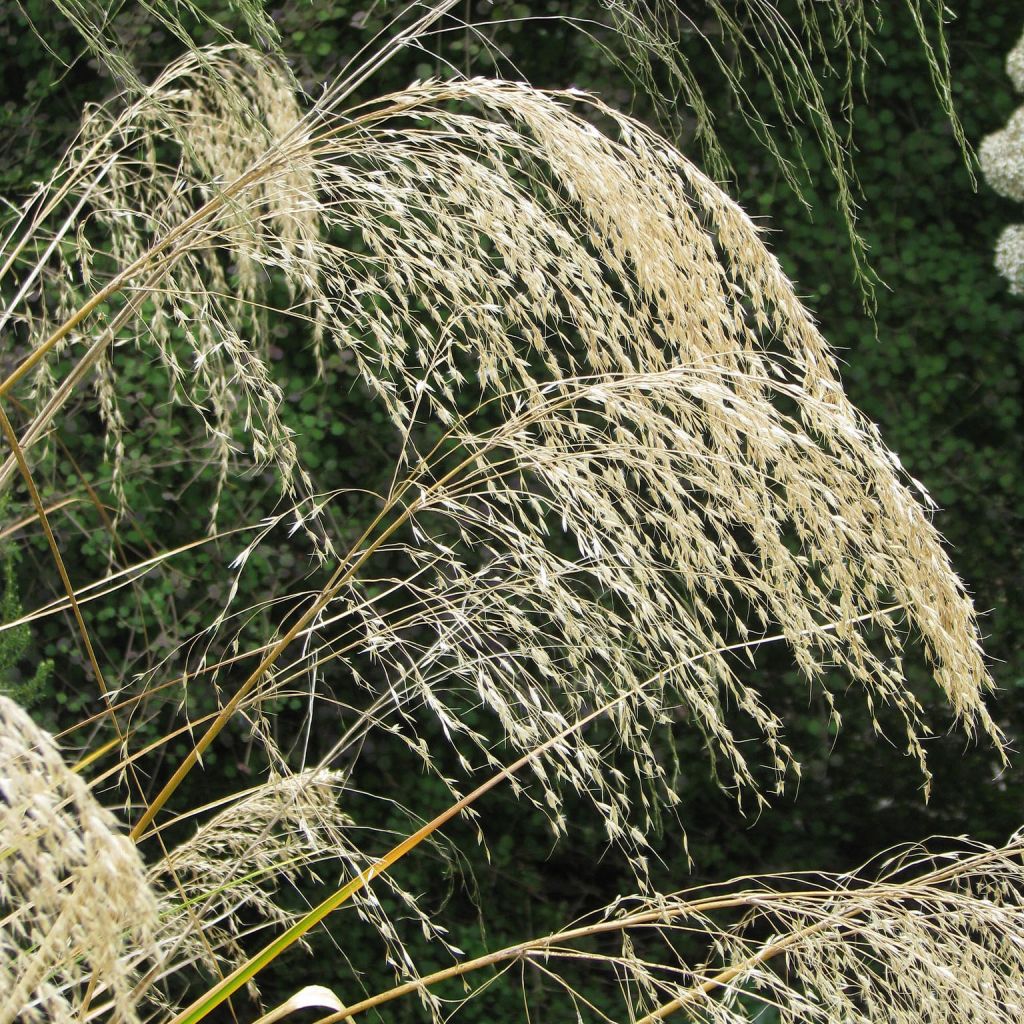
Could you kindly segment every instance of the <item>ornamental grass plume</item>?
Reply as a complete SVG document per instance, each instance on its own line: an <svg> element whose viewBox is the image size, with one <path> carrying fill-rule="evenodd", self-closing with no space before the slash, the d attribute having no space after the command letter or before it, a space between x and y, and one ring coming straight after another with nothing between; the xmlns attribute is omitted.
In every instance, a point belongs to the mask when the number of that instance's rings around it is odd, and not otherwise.
<svg viewBox="0 0 1024 1024"><path fill-rule="evenodd" d="M126 1022L139 1021L134 993L135 961L153 949L158 908L136 847L120 830L114 817L99 804L84 780L66 765L51 736L38 727L22 709L6 696L0 696L0 1005L0 1020L63 1024L82 1020L91 1006Z"/></svg>
<svg viewBox="0 0 1024 1024"><path fill-rule="evenodd" d="M882 705L905 727L905 746L926 774L924 710L903 676L903 658L920 650L963 729L1001 746L973 608L930 521L927 497L843 393L834 357L750 218L675 146L592 95L480 78L422 81L370 101L358 91L385 59L431 30L454 5L412 5L389 39L308 102L277 59L235 42L189 51L146 85L122 74L126 93L88 111L70 153L10 223L0 268L7 302L0 320L22 346L0 387L0 401L19 393L28 412L2 481L36 457L66 403L90 381L115 463L128 461L113 349L130 347L165 370L169 397L202 419L221 488L238 464L275 470L287 503L239 538L223 610L181 649L179 679L162 665L106 694L122 757L103 777L120 781L131 806L141 918L114 915L101 962L82 955L84 932L16 933L11 981L28 1014L43 1014L44 983L94 1006L87 1014L192 1024L209 1016L334 911L351 903L400 985L439 1020L446 1008L407 949L410 925L449 960L461 954L388 869L459 813L486 823L483 793L506 780L565 836L567 791L587 799L634 870L639 896L607 907L601 918L651 926L670 951L657 967L627 928L622 954L570 953L623 979L626 1018L654 1020L679 1009L730 1022L751 985L790 1020L824 1021L823 1010L892 1022L902 984L921 994L946 970L971 992L957 1003L969 1019L1008 1020L1024 984L1019 955L1020 842L892 879L775 880L727 898L747 916L721 925L698 897L658 894L649 876L649 837L663 806L679 803L664 747L676 728L698 728L726 786L760 806L800 770L781 718L752 675L756 650L782 643L840 722L827 677L839 671L862 693L878 731ZM303 330L318 362L340 352L391 422L397 455L390 483L373 496L378 512L358 538L334 531L331 514L345 492L320 493L280 412L266 326L272 316ZM410 809L410 836L393 840L363 826L350 806L366 795L393 801L365 749L401 745L451 791L447 810ZM181 785L228 726L240 720L263 753L269 777L213 806L181 807ZM252 644L259 609L240 603L257 550L285 534L313 568L302 592L267 599L277 625ZM344 880L310 911L281 908L275 884L332 863ZM176 721L145 747L120 723L138 724L169 690ZM137 581L174 552L67 593L68 608L124 583ZM555 978L564 934L515 955ZM171 741L186 737L190 750L160 786L143 784ZM684 960L672 930L710 936L707 959ZM53 753L44 776L89 795ZM300 727L274 709L300 695L308 708ZM217 707L192 717L188 694L202 684ZM336 738L313 745L314 723L340 723ZM954 935L972 943L969 957L949 966ZM35 921L35 890L9 920ZM19 835L13 819L0 836L10 846Z"/></svg>
<svg viewBox="0 0 1024 1024"><path fill-rule="evenodd" d="M316 869L328 866L355 875L369 867L368 859L352 842L353 820L340 809L347 783L343 774L319 768L283 774L272 774L249 791L231 795L222 808L198 807L188 815L203 820L187 839L168 851L148 869L147 880L152 891L159 894L161 915L153 940L159 971L153 971L145 986L153 1000L161 1001L159 990L151 987L158 980L200 964L213 976L221 976L246 959L246 944L263 931L281 931L301 917L301 910L285 908L279 896L283 885L297 886L302 878L323 884ZM391 963L415 971L413 960L391 922L378 895L369 890L355 899L359 920L377 933ZM418 906L415 897L387 876L382 880L384 892L442 949L447 948L444 933ZM258 986L250 982L251 994L258 996Z"/></svg>
<svg viewBox="0 0 1024 1024"><path fill-rule="evenodd" d="M340 857L346 846L345 833L350 821L340 810L337 799L343 780L335 773L318 769L266 779L248 793L235 794L225 808L204 819L187 840L151 866L148 879L154 891L163 891L163 912L158 940L178 962L200 961L214 971L245 958L240 936L256 921L269 928L285 926L293 919L274 896L283 882L296 882L301 869ZM187 903L180 899L181 891L187 893ZM215 808L202 808L207 815Z"/></svg>

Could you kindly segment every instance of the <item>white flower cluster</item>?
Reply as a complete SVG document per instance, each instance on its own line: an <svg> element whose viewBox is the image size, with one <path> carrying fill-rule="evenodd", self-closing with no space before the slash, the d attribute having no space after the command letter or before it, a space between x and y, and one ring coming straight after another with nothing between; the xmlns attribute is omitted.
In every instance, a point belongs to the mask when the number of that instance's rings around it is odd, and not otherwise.
<svg viewBox="0 0 1024 1024"><path fill-rule="evenodd" d="M1012 115L1004 129L984 137L979 149L980 166L987 182L995 191L1008 198L1024 202L1024 105ZM1008 226L1002 233L995 248L995 266L1008 281L1012 294L1024 295L1024 223ZM1006 68L1016 90L1024 94L1024 35L1008 55Z"/></svg>
<svg viewBox="0 0 1024 1024"><path fill-rule="evenodd" d="M995 267L1008 281L1011 294L1024 295L1024 224L1014 224L1008 226L1000 235L995 248Z"/></svg>
<svg viewBox="0 0 1024 1024"><path fill-rule="evenodd" d="M1004 128L985 137L979 147L979 158L984 175L990 186L1001 195L1019 201L1024 201L1024 107L1020 107L1012 116Z"/></svg>
<svg viewBox="0 0 1024 1024"><path fill-rule="evenodd" d="M1009 76L1018 92L1024 93L1024 35L1022 37L1008 55L1006 67Z"/></svg>

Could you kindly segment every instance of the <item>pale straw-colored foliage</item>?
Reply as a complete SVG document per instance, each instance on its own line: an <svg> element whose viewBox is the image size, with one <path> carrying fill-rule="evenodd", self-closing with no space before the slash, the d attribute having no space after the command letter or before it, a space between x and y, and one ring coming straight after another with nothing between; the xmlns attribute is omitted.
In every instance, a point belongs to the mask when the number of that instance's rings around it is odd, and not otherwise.
<svg viewBox="0 0 1024 1024"><path fill-rule="evenodd" d="M780 774L790 761L776 718L718 649L766 630L782 632L809 677L835 663L905 715L912 750L921 726L896 664L904 614L922 635L939 683L961 715L992 728L977 697L987 684L966 599L924 514L876 432L845 400L827 347L747 217L707 178L659 138L585 97L543 95L518 85L475 82L419 85L360 112L357 151L345 131L315 141L325 215L334 231L359 232L367 254L323 244L310 272L327 337L347 346L405 437L408 473L385 499L382 527L404 520L411 542L392 552L410 562L409 602L390 612L351 577L326 610L362 621L364 653L387 666L395 689L429 706L454 733L462 727L448 693L460 686L496 712L512 742L529 749L582 708L656 674L635 704L618 708L616 726L638 777L660 772L646 736L663 703L679 703L704 727L740 783L751 781L724 709L732 705L765 740ZM444 459L415 449L420 423L440 420L458 447ZM598 754L577 740L561 769L570 778L592 771ZM466 391L500 420L480 433L480 416L459 416L458 400ZM570 104L615 123L622 142L597 132ZM609 793L609 828L626 812ZM489 552L483 564L466 556L469 547ZM452 102L475 103L486 113L451 107ZM867 642L869 629L885 641L880 649ZM566 534L569 551L548 538ZM416 131L399 129L414 114Z"/></svg>
<svg viewBox="0 0 1024 1024"><path fill-rule="evenodd" d="M300 197L316 188L307 163L299 159L255 181L246 201L266 206L266 220L226 202L216 225L201 224L160 275L158 288L144 282L151 270L144 255L154 240L174 231L193 214L196 202L215 197L297 124L301 113L294 92L277 65L252 50L220 47L191 53L170 66L130 103L91 108L61 170L26 203L26 211L58 197L82 214L82 221L63 221L51 241L61 263L40 267L45 286L39 298L7 309L4 321L20 322L40 340L115 272L142 264L124 283L129 295L137 288L148 302L141 317L137 310L110 329L112 346L131 344L156 353L167 372L170 398L192 405L206 421L221 485L228 475L235 431L240 423L256 460L275 463L289 489L299 472L294 441L279 420L280 388L272 382L260 343L266 319L253 311L262 295L267 262L306 259L318 236L314 213ZM95 385L118 486L124 450L124 424L109 358L97 359ZM49 362L38 363L32 387L39 399L56 398ZM73 331L56 348L57 353L86 341ZM232 258L230 282L226 251Z"/></svg>
<svg viewBox="0 0 1024 1024"><path fill-rule="evenodd" d="M121 1021L137 1021L132 961L135 950L149 951L157 925L157 906L136 846L120 831L113 816L99 804L84 780L66 765L52 738L10 699L0 694L0 1019L63 1024L80 1020L88 1005L104 1006Z"/></svg>
<svg viewBox="0 0 1024 1024"><path fill-rule="evenodd" d="M211 807L197 808L192 815L205 818L189 838L167 852L149 868L148 882L160 894L161 920L152 943L160 970L151 976L150 984L197 962L219 974L246 960L244 942L261 930L280 930L297 920L300 911L283 907L279 892L283 883L297 884L302 877L320 882L317 866L354 875L366 869L370 862L353 841L354 823L342 810L346 775L319 767L285 774L274 774L248 791L236 795L216 814ZM378 933L391 965L414 976L415 965L376 894L370 889L356 900L354 910L360 922ZM381 879L385 891L439 948L447 948L443 930L418 908L415 897L389 877ZM159 1001L159 989L149 989L150 997Z"/></svg>
<svg viewBox="0 0 1024 1024"><path fill-rule="evenodd" d="M338 774L319 769L268 779L205 820L186 841L171 850L151 867L148 878L154 889L162 891L163 914L156 942L169 950L171 959L207 961L213 969L245 959L239 938L255 921L271 927L287 925L293 916L282 908L276 892L283 881L295 882L302 868L337 857L346 847L346 827L352 823L340 810L338 797L343 781Z"/></svg>
<svg viewBox="0 0 1024 1024"><path fill-rule="evenodd" d="M765 786L780 788L800 767L747 659L762 644L784 642L809 683L821 687L836 724L841 716L824 677L839 670L863 693L877 729L885 705L925 773L923 710L903 679L903 655L921 650L963 729L1002 742L983 700L990 687L972 606L928 517L926 496L843 393L833 355L749 217L671 143L591 96L482 79L420 82L371 102L347 103L380 58L371 56L307 107L276 60L234 43L188 53L150 83L87 113L76 145L10 228L1 271L10 275L3 324L16 324L27 350L0 395L21 386L31 414L20 441L30 455L82 381L93 379L115 462L126 457L111 348L128 344L166 368L169 395L202 415L222 483L238 458L277 469L292 509L269 517L235 556L227 607L195 641L191 680L213 681L224 711L211 723L185 723L199 746L135 822L133 834L152 861L146 884L134 859L142 917L110 915L102 963L76 957L77 939L63 939L17 944L13 983L27 993L61 969L74 989L96 969L97 986L167 1019L176 975L196 964L231 972L261 929L297 929L303 919L278 907L274 887L330 858L355 880L381 865L379 837L363 838L343 797L380 785L361 751L367 740L402 744L440 773L422 728L438 722L464 774L442 780L458 796L471 774L526 756L511 784L565 834L564 792L585 794L632 865L642 895L607 908L609 922L636 913L671 943L674 927L718 938L708 964L659 968L628 945L604 961L626 984L627 1016L666 1015L679 998L705 1020L740 1020L734 997L754 985L794 1020L908 1020L893 993L928 991L952 970L965 1019L1011 1020L1006 992L1021 992L1018 845L923 883L814 882L814 892L735 896L753 916L736 928L650 889L647 838L660 804L678 802L659 736L675 727L700 729L727 785L763 805ZM323 512L339 495L312 495L298 445L283 424L263 327L273 295L322 357L342 351L388 415L402 451L375 520L347 552ZM251 612L231 603L258 544L289 526L295 548L331 565L256 652L240 648ZM225 805L170 813L178 782L232 717L244 715L275 774ZM354 907L376 933L400 981L438 1016L444 1011L408 954L401 931L410 922L444 952L443 930L385 873L386 900L364 884ZM326 755L290 766L269 716L270 701L302 692L310 715L337 704L346 727ZM42 787L61 785L89 794L48 746ZM164 828L197 817L191 837L160 852ZM785 957L763 956L762 917L784 942ZM733 968L723 997L685 994ZM144 681L122 680L116 697L146 702ZM249 677L230 695L221 669L241 665ZM129 856L109 817L100 817L113 848ZM61 379L52 371L55 352L74 367ZM33 921L35 897L9 920ZM42 843L72 825L56 816ZM973 866L995 888L973 891ZM957 938L973 945L950 967ZM603 711L612 728L583 729ZM447 4L423 14L423 31Z"/></svg>

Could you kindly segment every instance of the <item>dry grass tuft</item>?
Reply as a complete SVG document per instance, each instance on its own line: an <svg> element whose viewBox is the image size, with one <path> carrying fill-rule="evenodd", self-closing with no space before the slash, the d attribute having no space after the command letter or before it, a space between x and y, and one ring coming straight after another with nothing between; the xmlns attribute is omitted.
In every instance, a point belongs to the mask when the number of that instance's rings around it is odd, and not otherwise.
<svg viewBox="0 0 1024 1024"><path fill-rule="evenodd" d="M316 191L308 163L299 159L251 182L245 200L268 211L238 208L225 191L299 122L301 108L279 65L250 49L226 46L186 53L132 100L90 109L62 168L24 205L24 236L45 234L34 216L40 208L72 209L81 219L61 220L49 238L51 261L35 263L3 322L20 323L33 344L44 344L90 295L110 289L111 309L92 324L103 342L89 361L119 495L125 441L110 350L129 344L155 354L167 372L168 396L197 410L209 427L210 460L218 467L221 487L232 464L236 431L243 430L256 460L275 464L289 491L298 475L295 443L277 415L282 393L270 378L264 344L266 316L257 310L265 292L267 263L308 257L317 240L317 221L300 196ZM71 393L54 383L47 359L34 367L32 392L44 411L26 433L26 441L34 440ZM96 337L70 328L53 344L54 352L89 350ZM203 218L188 231L191 216L205 203L221 210L214 224ZM20 294L38 277L45 283L39 301ZM21 241L12 233L11 258L16 260Z"/></svg>
<svg viewBox="0 0 1024 1024"><path fill-rule="evenodd" d="M160 1002L159 992L150 985L197 963L219 976L246 961L246 941L265 930L279 932L295 922L301 912L282 908L278 891L284 883L296 883L302 878L319 882L317 867L342 865L346 873L359 874L371 863L354 844L355 824L340 808L347 781L342 773L316 768L283 775L275 774L210 816L211 808L200 808L190 814L204 819L193 835L152 865L147 876L152 889L160 893L161 921L156 937L161 967L146 980L150 998ZM354 904L359 921L376 932L393 967L414 974L414 963L377 895L368 891ZM415 897L388 877L382 887L440 948L446 948L442 930L417 908Z"/></svg>
<svg viewBox="0 0 1024 1024"><path fill-rule="evenodd" d="M740 116L749 132L765 149L794 193L810 206L805 194L814 177L802 157L797 162L783 155L784 138L799 153L812 136L836 187L836 206L847 227L852 257L868 311L874 310L874 288L878 281L870 266L866 246L857 229L857 209L862 199L854 165L853 113L866 89L866 74L874 56L874 39L887 13L865 0L797 5L797 10L784 13L774 4L753 0L730 3L708 0L695 9L662 0L602 0L631 57L620 66L655 102L665 132L671 135L684 109L693 117L692 134L712 177L721 182L733 178L731 163L718 138L713 96L724 92L731 100L727 110ZM955 137L968 163L970 151L952 100L950 65L943 25L953 14L940 3L908 0L904 5L913 21L937 99L948 116ZM696 47L713 55L720 77L714 84L699 79L688 59ZM759 101L747 86L750 75L767 84L767 100Z"/></svg>
<svg viewBox="0 0 1024 1024"><path fill-rule="evenodd" d="M84 781L67 767L52 738L10 699L0 695L0 989L0 1020L68 1024L83 1020L89 1006L104 1006L122 1022L138 1021L132 963L153 951L158 909L139 854L110 813L100 806Z"/></svg>
<svg viewBox="0 0 1024 1024"><path fill-rule="evenodd" d="M385 49L306 107L275 60L233 44L189 53L149 84L87 114L76 146L11 226L0 264L11 297L0 320L17 326L28 352L0 387L0 398L25 387L32 417L20 441L29 453L82 382L93 379L115 463L125 458L112 347L130 344L166 369L169 396L201 415L222 485L236 463L274 466L290 502L294 547L334 566L290 599L284 626L253 650L238 645L253 610L229 603L194 642L201 655L185 678L221 683L221 668L243 671L208 723L182 722L196 745L135 821L132 836L151 850L166 824L196 814L198 830L144 873L140 861L45 737L9 701L1 704L0 738L17 784L0 835L17 854L0 861L11 904L2 938L12 952L10 1008L31 997L57 1021L103 993L127 1020L139 998L173 1001L157 983L198 963L235 972L215 995L254 976L243 938L264 928L285 929L259 956L271 958L303 936L304 920L278 908L274 884L333 856L353 881L338 891L374 930L400 980L440 1014L383 903L365 883L376 874L403 915L445 951L443 931L383 870L423 836L400 843L385 856L345 813L345 792L379 794L380 777L359 756L368 740L404 744L437 771L423 724L438 722L465 773L442 781L455 796L482 766L542 808L562 835L564 791L584 793L632 864L643 894L629 913L672 915L690 904L650 892L645 846L660 805L679 802L655 733L681 725L701 730L728 786L760 803L800 768L779 719L742 660L765 643L784 642L811 684L839 670L865 694L876 729L887 705L924 772L924 711L904 681L903 657L921 649L964 731L1002 740L984 702L990 688L973 609L929 519L926 496L844 395L832 353L751 221L706 174L660 136L590 96L483 79L421 82L369 103L345 106ZM1004 973L1020 990L1020 961L1001 952L1017 933L1019 852L1015 846L966 863L1007 884L987 895L901 888L903 903L886 904L888 886L833 883L771 900L772 926L800 986L761 968L759 902L741 929L693 918L719 940L712 966L659 972L629 952L608 961L627 978L630 1015L662 1009L725 971L712 987L759 985L795 1020L895 1007L900 976L929 985L955 937L973 943L966 968L979 993ZM282 422L266 347L272 281L290 296L278 314L304 327L317 354L341 350L389 415L400 456L376 518L346 551L321 513L338 495L311 496L299 449ZM177 787L235 715L246 715L276 774L232 803L169 817ZM326 707L344 729L322 757L270 728L266 702L306 690L313 718ZM284 527L280 509L256 530L227 571L243 576L255 547ZM732 1002L716 996L693 1007L714 1021L736 1020ZM144 705L145 689L126 679L115 697ZM428 6L415 31L425 31L451 3ZM181 1011L174 1024L198 1022L212 1003ZM21 815L31 807L47 830L26 833ZM134 990L131 968L146 956L154 962ZM60 352L74 367L58 380L51 365ZM318 682L326 665L336 670L330 698ZM114 898L113 911L97 921L86 910ZM532 780L502 768L519 755ZM987 1003L961 998L965 1019ZM603 712L612 729L583 729Z"/></svg>

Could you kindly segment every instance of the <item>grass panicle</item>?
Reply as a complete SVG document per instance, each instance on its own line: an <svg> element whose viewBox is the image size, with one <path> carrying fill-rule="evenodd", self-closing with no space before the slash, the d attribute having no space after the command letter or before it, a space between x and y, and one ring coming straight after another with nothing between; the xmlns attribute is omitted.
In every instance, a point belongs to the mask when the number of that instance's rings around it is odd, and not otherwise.
<svg viewBox="0 0 1024 1024"><path fill-rule="evenodd" d="M125 91L85 113L80 134L49 180L9 219L0 258L1 324L14 340L0 396L25 408L0 484L31 473L69 401L90 397L104 422L122 513L131 458L117 375L127 351L162 368L168 402L191 411L206 433L197 472L212 471L217 495L234 473L272 471L282 498L253 529L219 535L234 545L220 614L137 677L114 680L108 698L121 754L91 785L125 785L136 849L47 737L11 701L0 697L4 765L0 909L8 995L0 1019L202 1021L337 910L349 907L395 973L395 994L368 995L360 1010L412 993L438 1021L447 1013L431 982L515 962L564 986L581 1014L586 1005L563 962L609 971L623 985L624 1017L652 1022L683 1008L696 1020L737 1022L750 998L778 1008L783 1020L892 1020L939 1020L947 1002L966 1020L1012 1021L1021 1001L1020 840L947 858L916 851L872 876L769 880L706 893L659 894L651 883L649 837L664 807L680 803L666 750L674 729L700 729L723 785L760 808L800 770L780 713L757 685L757 650L783 644L838 726L837 673L863 694L875 729L896 720L927 782L925 710L904 676L904 659L921 652L964 733L1004 746L985 701L992 688L972 604L931 524L929 499L843 392L835 357L749 216L671 142L591 95L476 77L421 81L368 101L361 88L378 68L453 12L449 3L410 5L380 48L348 66L315 102L301 95L280 59L233 41L190 50L150 81L128 73L115 46L99 47ZM582 795L633 869L638 891L565 932L467 962L389 868L460 814L486 828L485 792L504 782L545 813L557 837L569 833L565 794ZM321 492L284 417L270 352L271 322L307 337L317 366L342 356L389 422L395 466L359 536L333 529L344 491ZM354 808L369 797L393 801L367 752L391 743L442 781L449 808L411 808L407 837L363 827ZM726 27L725 38L760 69L782 75L778 100L822 106L793 32L819 47L825 30L806 4L799 28L753 3L775 45L764 53ZM200 808L182 806L181 786L225 732L242 721L269 774L249 789ZM245 605L255 554L283 541L311 567L302 589ZM66 578L67 597L31 617L76 608L88 640L89 597L145 579L189 544L89 584ZM277 888L332 865L344 875L312 910L283 909ZM854 41L846 88L865 48L864 5L833 4L831 30ZM632 4L605 5L655 55L660 37ZM456 966L429 975L408 952L413 929ZM822 126L821 141L840 180L848 167L842 136ZM684 959L680 936L707 936L706 959ZM941 47L926 52L941 93L946 61ZM275 712L295 697L306 704L301 724ZM571 943L616 933L619 952ZM168 778L162 761L175 741L188 749ZM171 721L157 739L138 740L157 714ZM189 694L202 685L208 704L193 715ZM101 8L75 5L86 28Z"/></svg>
<svg viewBox="0 0 1024 1024"><path fill-rule="evenodd" d="M91 1003L127 1022L138 1022L132 962L137 951L151 951L157 925L157 904L136 847L119 828L113 816L100 805L84 780L67 766L54 741L12 700L0 695L0 992L0 1020L68 1024L81 1020Z"/></svg>

